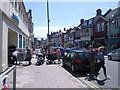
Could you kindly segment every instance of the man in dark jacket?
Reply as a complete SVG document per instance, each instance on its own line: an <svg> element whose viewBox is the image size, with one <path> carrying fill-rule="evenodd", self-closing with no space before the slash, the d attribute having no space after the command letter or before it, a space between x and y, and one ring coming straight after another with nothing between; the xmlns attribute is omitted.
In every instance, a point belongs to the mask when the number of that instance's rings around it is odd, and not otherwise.
<svg viewBox="0 0 120 90"><path fill-rule="evenodd" d="M29 50L27 46L26 49L27 53L26 51L26 57L29 62L28 66L29 65L31 65L31 59L32 55L30 49Z"/></svg>
<svg viewBox="0 0 120 90"><path fill-rule="evenodd" d="M96 57L96 52L92 47L92 45L91 45L87 48L89 48L89 55L90 67L89 79L93 79L94 78L95 70Z"/></svg>

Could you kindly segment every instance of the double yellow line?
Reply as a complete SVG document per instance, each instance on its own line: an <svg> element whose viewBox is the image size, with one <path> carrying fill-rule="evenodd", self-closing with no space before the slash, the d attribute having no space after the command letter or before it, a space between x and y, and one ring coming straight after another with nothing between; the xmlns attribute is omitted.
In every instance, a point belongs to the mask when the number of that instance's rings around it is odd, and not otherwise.
<svg viewBox="0 0 120 90"><path fill-rule="evenodd" d="M79 79L86 83L88 85L92 88L96 88L99 89L99 87L89 81L86 81L85 78L81 77Z"/></svg>

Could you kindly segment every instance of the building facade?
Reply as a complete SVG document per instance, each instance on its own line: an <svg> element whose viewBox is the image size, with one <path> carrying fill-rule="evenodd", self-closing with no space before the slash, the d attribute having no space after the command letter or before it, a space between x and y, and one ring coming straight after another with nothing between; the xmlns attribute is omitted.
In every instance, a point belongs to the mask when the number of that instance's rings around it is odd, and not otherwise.
<svg viewBox="0 0 120 90"><path fill-rule="evenodd" d="M115 49L120 48L120 7L116 9L111 12L112 13L110 18L109 16L108 27L108 41L107 39L108 47L108 52L110 52Z"/></svg>
<svg viewBox="0 0 120 90"><path fill-rule="evenodd" d="M22 0L19 2L17 2L13 0L7 0L4 2L0 0L0 72L4 71L7 68L8 64L8 48L9 46L14 45L18 48L25 48L26 46L31 48L32 37L31 39L30 36L33 32L33 24L31 19L33 18L28 16L29 15L32 13L30 12L27 13L27 12L25 8L24 4Z"/></svg>

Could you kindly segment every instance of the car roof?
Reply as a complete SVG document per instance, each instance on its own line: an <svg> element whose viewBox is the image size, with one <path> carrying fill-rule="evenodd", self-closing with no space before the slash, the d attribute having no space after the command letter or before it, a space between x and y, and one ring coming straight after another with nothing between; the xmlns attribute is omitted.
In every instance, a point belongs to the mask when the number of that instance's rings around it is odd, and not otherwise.
<svg viewBox="0 0 120 90"><path fill-rule="evenodd" d="M87 52L87 50L71 50L71 52L79 52L77 53L82 52Z"/></svg>

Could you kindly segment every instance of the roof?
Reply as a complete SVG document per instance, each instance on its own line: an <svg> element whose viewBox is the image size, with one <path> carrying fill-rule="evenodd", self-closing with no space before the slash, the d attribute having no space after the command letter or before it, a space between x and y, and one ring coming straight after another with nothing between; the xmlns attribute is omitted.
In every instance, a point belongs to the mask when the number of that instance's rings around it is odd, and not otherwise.
<svg viewBox="0 0 120 90"><path fill-rule="evenodd" d="M118 8L117 8L113 10L112 10L105 16L106 20L107 20L112 17L114 16L114 15L118 10Z"/></svg>

